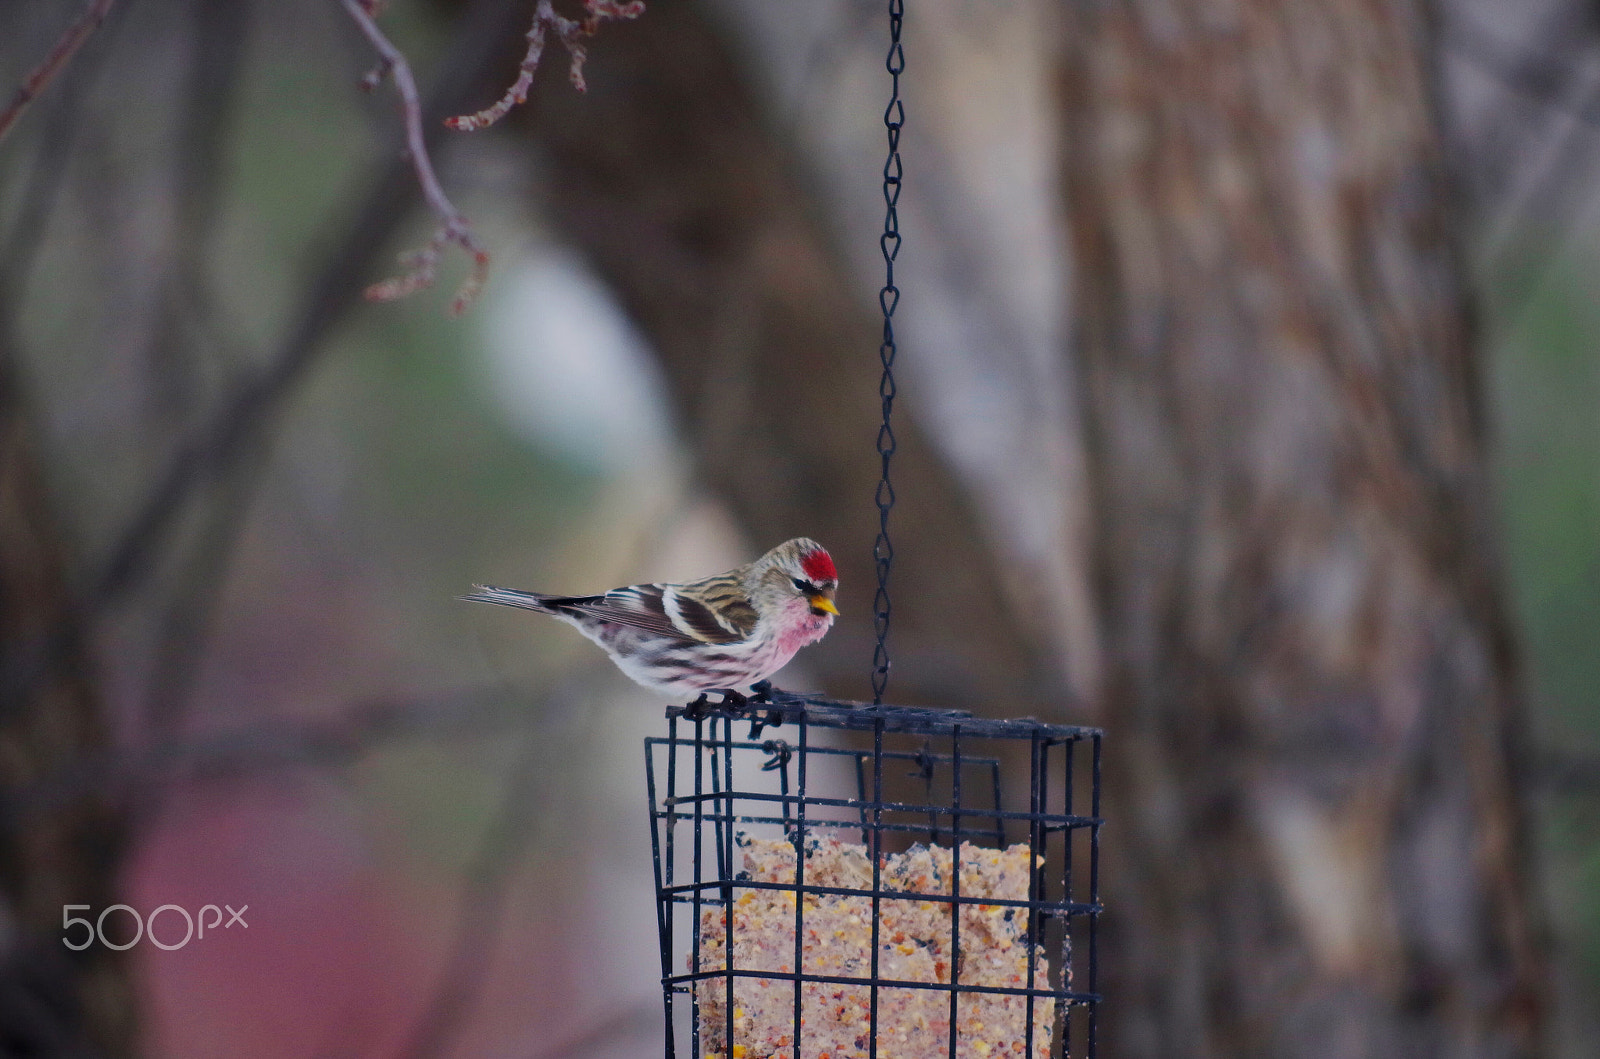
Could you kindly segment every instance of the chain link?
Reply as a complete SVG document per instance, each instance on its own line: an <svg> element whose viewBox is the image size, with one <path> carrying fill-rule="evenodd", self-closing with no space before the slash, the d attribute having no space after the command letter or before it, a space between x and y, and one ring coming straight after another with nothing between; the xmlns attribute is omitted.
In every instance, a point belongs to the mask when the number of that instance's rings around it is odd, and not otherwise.
<svg viewBox="0 0 1600 1059"><path fill-rule="evenodd" d="M884 114L888 151L883 173L883 189L886 211L880 246L885 265L885 282L878 297L883 319L883 338L880 346L882 421L876 442L882 469L875 496L880 522L873 550L877 577L874 624L876 636L872 674L874 704L881 704L888 680L890 665L887 643L891 614L888 582L895 553L889 535L889 518L896 499L890 479L890 464L897 447L890 419L896 390L893 367L897 351L892 319L901 294L894 280L894 267L901 243L897 209L903 173L899 149L900 134L904 124L904 108L900 96L900 76L905 67L901 37L905 0L889 0L890 45L885 65L891 76L891 97Z"/></svg>

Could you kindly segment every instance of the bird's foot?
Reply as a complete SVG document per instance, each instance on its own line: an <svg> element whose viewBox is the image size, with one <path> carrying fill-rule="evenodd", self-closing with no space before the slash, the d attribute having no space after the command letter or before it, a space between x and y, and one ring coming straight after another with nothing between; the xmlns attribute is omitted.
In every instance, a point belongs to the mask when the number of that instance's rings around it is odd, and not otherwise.
<svg viewBox="0 0 1600 1059"><path fill-rule="evenodd" d="M718 694L722 697L715 701L709 699L711 692L704 692L695 700L685 705L683 715L687 719L697 721L706 719L714 714L720 714L731 720L741 717L748 711L754 713L757 705L771 703L774 690L769 681L761 681L751 686L751 692L748 696L734 689L719 689ZM782 715L775 709L766 711L765 716L751 716L752 729L749 738L756 740L766 726L779 726L782 722Z"/></svg>
<svg viewBox="0 0 1600 1059"><path fill-rule="evenodd" d="M783 720L781 712L776 709L768 709L764 716L752 716L750 733L748 738L752 740L759 738L765 726L777 727L781 725ZM773 700L772 696L777 692L769 680L763 680L751 685L751 694L748 698L749 705L753 707L757 704L770 704Z"/></svg>

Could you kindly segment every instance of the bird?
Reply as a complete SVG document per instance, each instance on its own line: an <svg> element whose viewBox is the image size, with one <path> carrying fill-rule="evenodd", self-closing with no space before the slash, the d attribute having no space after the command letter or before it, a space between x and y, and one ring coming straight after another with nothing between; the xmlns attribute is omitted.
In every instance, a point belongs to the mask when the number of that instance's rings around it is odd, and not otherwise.
<svg viewBox="0 0 1600 1059"><path fill-rule="evenodd" d="M801 647L817 642L828 632L839 613L835 600L839 582L835 563L826 549L815 541L801 536L777 545L755 561L693 582L629 584L598 595L561 596L479 585L462 599L538 611L570 624L605 651L624 674L654 692L685 701L719 691L726 701L744 701L741 689L759 685L785 665Z"/></svg>

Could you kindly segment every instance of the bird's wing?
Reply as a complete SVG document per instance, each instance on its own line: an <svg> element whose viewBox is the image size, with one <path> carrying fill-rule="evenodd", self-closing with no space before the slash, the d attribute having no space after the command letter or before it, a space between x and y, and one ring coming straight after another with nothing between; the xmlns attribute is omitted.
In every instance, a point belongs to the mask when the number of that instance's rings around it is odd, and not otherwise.
<svg viewBox="0 0 1600 1059"><path fill-rule="evenodd" d="M615 589L602 595L579 597L547 598L545 602L551 609L589 619L623 625L657 634L687 639L684 633L673 624L663 608L662 593L664 586L657 584L642 584Z"/></svg>
<svg viewBox="0 0 1600 1059"><path fill-rule="evenodd" d="M670 587L670 601L677 613L679 625L704 642L715 643L730 643L749 638L754 633L759 617L744 591L742 575L744 568L727 573Z"/></svg>
<svg viewBox="0 0 1600 1059"><path fill-rule="evenodd" d="M739 610L742 594L730 605L736 614L724 622L703 599L681 591L685 586L651 583L618 588L600 596L578 597L545 597L543 603L551 609L626 626L689 643L729 644L745 639L755 627L755 612L745 603L742 608L748 612L748 623L742 620L747 616Z"/></svg>

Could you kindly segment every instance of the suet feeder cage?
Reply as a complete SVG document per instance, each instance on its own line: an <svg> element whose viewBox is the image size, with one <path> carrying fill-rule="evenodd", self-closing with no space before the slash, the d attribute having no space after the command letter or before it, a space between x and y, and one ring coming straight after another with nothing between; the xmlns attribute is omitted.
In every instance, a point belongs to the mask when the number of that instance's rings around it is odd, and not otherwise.
<svg viewBox="0 0 1600 1059"><path fill-rule="evenodd" d="M974 717L966 712L840 702L776 691L740 711L671 706L666 736L646 739L667 1059L986 1059L1095 1056L1096 950L1101 731L1089 728ZM1028 776L1026 789L1005 790L1004 778Z"/></svg>

